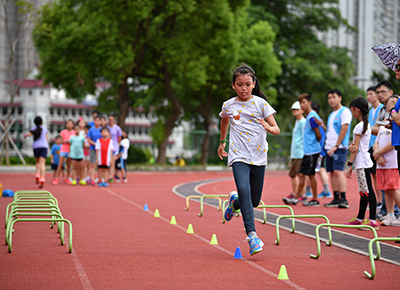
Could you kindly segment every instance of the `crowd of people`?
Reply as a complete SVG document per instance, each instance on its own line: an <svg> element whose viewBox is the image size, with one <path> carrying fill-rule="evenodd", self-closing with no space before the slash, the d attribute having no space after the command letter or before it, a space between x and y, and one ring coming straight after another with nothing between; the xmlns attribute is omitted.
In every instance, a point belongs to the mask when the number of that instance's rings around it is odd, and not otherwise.
<svg viewBox="0 0 400 290"><path fill-rule="evenodd" d="M127 182L127 176L126 163L130 142L126 134L116 123L115 117L109 114L108 119L97 111L93 111L92 116L92 121L86 124L82 117L75 121L71 119L66 121L65 127L55 139L50 151L51 165L53 172L53 178L52 183L56 185L61 183L73 185L87 185L104 187L108 187L108 183L119 182ZM36 160L36 170L35 179L41 189L45 184L45 163L48 156L49 142L48 131L43 125L43 119L38 115L34 120L35 126L24 137L28 137L33 136L33 149Z"/></svg>
<svg viewBox="0 0 400 290"><path fill-rule="evenodd" d="M398 163L398 134L397 128L400 121L398 110L398 95L393 94L392 84L384 79L376 85L367 89L367 100L363 97L357 97L351 101L348 108L342 105L342 94L337 88L327 91L327 100L333 111L329 116L326 125L318 114L318 104L312 102L311 97L307 94L301 94L291 108L293 114L297 119L293 130L291 148L291 159L289 175L292 183L292 193L288 196L283 198L284 204L295 205L300 202L305 206L320 206L319 198L334 198L329 202L325 203L324 207L350 208L346 196L347 185L346 177L353 178L353 166L357 180L360 199L358 214L345 224L350 225L368 225L378 229L380 225L387 226L400 226L399 210L397 206L400 205L400 181ZM318 194L316 174L319 175L324 187L323 193ZM353 118L358 121L353 130L353 139L350 144L351 123ZM331 185L333 196L329 188L327 172L330 173ZM369 206L369 217L364 217ZM351 155L347 161L348 151Z"/></svg>

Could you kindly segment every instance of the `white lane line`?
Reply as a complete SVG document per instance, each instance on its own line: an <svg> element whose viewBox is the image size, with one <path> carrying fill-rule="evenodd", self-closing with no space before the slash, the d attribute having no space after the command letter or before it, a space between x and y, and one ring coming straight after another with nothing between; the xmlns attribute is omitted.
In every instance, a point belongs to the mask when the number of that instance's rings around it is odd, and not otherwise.
<svg viewBox="0 0 400 290"><path fill-rule="evenodd" d="M245 258L242 260L251 266L263 272L276 279L278 275L271 271ZM126 198L107 188L103 188L111 194L141 209L144 207ZM289 280L281 280L282 282L287 284L293 288L299 290L306 290L306 289L294 283ZM228 254L233 257L234 253L218 245L212 245L216 248ZM208 244L209 244L209 240L201 236L194 233L195 234L191 234L191 235ZM181 226L177 225L172 225L180 229L186 233L187 229ZM160 215L160 219L170 224L170 220L167 219L161 216ZM149 210L148 213L154 216L154 212L153 212Z"/></svg>

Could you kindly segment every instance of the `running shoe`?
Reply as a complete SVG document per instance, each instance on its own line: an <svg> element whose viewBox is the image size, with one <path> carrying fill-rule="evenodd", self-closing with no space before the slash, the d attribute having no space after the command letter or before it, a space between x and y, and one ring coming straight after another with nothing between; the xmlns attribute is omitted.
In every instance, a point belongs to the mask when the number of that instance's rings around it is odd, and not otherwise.
<svg viewBox="0 0 400 290"><path fill-rule="evenodd" d="M40 180L40 175L38 172L36 175L35 173L35 178L36 184L39 184Z"/></svg>
<svg viewBox="0 0 400 290"><path fill-rule="evenodd" d="M124 183L127 183L128 181L125 177L123 180Z"/></svg>
<svg viewBox="0 0 400 290"><path fill-rule="evenodd" d="M103 185L103 187L108 187L108 183L106 182L104 182Z"/></svg>
<svg viewBox="0 0 400 290"><path fill-rule="evenodd" d="M98 185L99 187L103 187L103 182L99 182Z"/></svg>
<svg viewBox="0 0 400 290"><path fill-rule="evenodd" d="M56 177L54 180L53 178L52 184L57 185L58 184L58 180Z"/></svg>
<svg viewBox="0 0 400 290"><path fill-rule="evenodd" d="M233 206L235 200L238 199L238 195L236 191L231 191L229 194L228 201L228 205L226 209L225 208L225 213L224 217L226 221L230 221L239 210L235 210Z"/></svg>
<svg viewBox="0 0 400 290"><path fill-rule="evenodd" d="M121 183L121 180L119 179L115 179L116 184L117 183Z"/></svg>
<svg viewBox="0 0 400 290"><path fill-rule="evenodd" d="M63 179L63 182L67 184L71 184L71 181L68 179Z"/></svg>
<svg viewBox="0 0 400 290"><path fill-rule="evenodd" d="M72 180L70 184L73 185L77 185L77 180L73 179L75 180Z"/></svg>
<svg viewBox="0 0 400 290"><path fill-rule="evenodd" d="M94 182L93 180L89 183L93 186L95 186L96 182L95 184L95 180Z"/></svg>
<svg viewBox="0 0 400 290"><path fill-rule="evenodd" d="M394 220L391 224L391 226L400 226L400 218L398 218Z"/></svg>
<svg viewBox="0 0 400 290"><path fill-rule="evenodd" d="M332 198L333 196L331 192L330 191L327 193L324 192L326 191L323 191L316 197L321 198Z"/></svg>
<svg viewBox="0 0 400 290"><path fill-rule="evenodd" d="M379 212L382 208L382 203L380 202L378 202L376 207L376 211Z"/></svg>
<svg viewBox="0 0 400 290"><path fill-rule="evenodd" d="M283 200L286 205L290 205L294 204L293 201L294 200L296 199L293 197L285 197L287 198L283 198Z"/></svg>
<svg viewBox="0 0 400 290"><path fill-rule="evenodd" d="M380 224L383 226L391 226L394 221L395 223L396 219L394 217L388 214L384 220L382 220Z"/></svg>
<svg viewBox="0 0 400 290"><path fill-rule="evenodd" d="M349 205L347 200L343 198L339 200L339 203L338 208L349 208Z"/></svg>
<svg viewBox="0 0 400 290"><path fill-rule="evenodd" d="M330 207L328 208L333 207L338 207L340 202L340 199L333 199L330 203L324 204L325 207Z"/></svg>
<svg viewBox="0 0 400 290"><path fill-rule="evenodd" d="M87 185L87 182L86 181L82 179L82 180L79 181L79 184L82 185Z"/></svg>
<svg viewBox="0 0 400 290"><path fill-rule="evenodd" d="M311 191L306 191L305 195L306 193L306 197L313 197L313 195Z"/></svg>
<svg viewBox="0 0 400 290"><path fill-rule="evenodd" d="M262 248L264 244L257 236L248 236L246 239L246 241L248 241L250 248L250 253L252 256L262 251Z"/></svg>
<svg viewBox="0 0 400 290"><path fill-rule="evenodd" d="M302 196L301 196L298 198L298 202L307 202L307 198Z"/></svg>
<svg viewBox="0 0 400 290"><path fill-rule="evenodd" d="M360 225L364 222L363 221L359 221L356 217L356 215L354 215L353 219L352 219L348 222L344 223L344 225Z"/></svg>
<svg viewBox="0 0 400 290"><path fill-rule="evenodd" d="M45 183L45 178L40 178L39 183L39 188L43 188Z"/></svg>
<svg viewBox="0 0 400 290"><path fill-rule="evenodd" d="M379 230L379 226L378 222L366 219L365 219L362 224L363 225L367 225L372 227L376 230ZM361 230L369 230L366 228L358 228Z"/></svg>
<svg viewBox="0 0 400 290"><path fill-rule="evenodd" d="M110 183L114 183L116 181L112 178L111 178L107 181Z"/></svg>
<svg viewBox="0 0 400 290"><path fill-rule="evenodd" d="M320 205L319 201L315 199L311 199L310 201L304 203L303 206L315 207L319 207Z"/></svg>

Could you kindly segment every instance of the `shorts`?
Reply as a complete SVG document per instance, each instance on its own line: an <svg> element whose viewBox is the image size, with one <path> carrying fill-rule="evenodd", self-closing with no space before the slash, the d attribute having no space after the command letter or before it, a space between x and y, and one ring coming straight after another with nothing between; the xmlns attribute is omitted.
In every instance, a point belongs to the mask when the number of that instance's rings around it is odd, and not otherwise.
<svg viewBox="0 0 400 290"><path fill-rule="evenodd" d="M51 164L51 169L53 170L57 170L58 168L58 164L52 163ZM62 170L64 170L64 164L62 167Z"/></svg>
<svg viewBox="0 0 400 290"><path fill-rule="evenodd" d="M92 150L91 148L89 157L90 163L91 164L95 164L96 162L97 157L97 153L96 150Z"/></svg>
<svg viewBox="0 0 400 290"><path fill-rule="evenodd" d="M69 158L69 152L60 152L60 157Z"/></svg>
<svg viewBox="0 0 400 290"><path fill-rule="evenodd" d="M373 147L369 147L371 148L368 151L370 154L371 161L373 162L373 166L370 168L371 174L376 174L377 166L376 160L375 160L373 156L373 151L374 153Z"/></svg>
<svg viewBox="0 0 400 290"><path fill-rule="evenodd" d="M81 160L82 162L83 158L71 158L71 160L80 162Z"/></svg>
<svg viewBox="0 0 400 290"><path fill-rule="evenodd" d="M302 174L309 176L310 175L315 175L315 171L317 160L319 156L319 153L315 153L317 154L309 155L304 155L303 159L302 160L299 173Z"/></svg>
<svg viewBox="0 0 400 290"><path fill-rule="evenodd" d="M36 158L42 157L47 158L47 154L48 148L36 148L34 149L33 150L35 159Z"/></svg>
<svg viewBox="0 0 400 290"><path fill-rule="evenodd" d="M346 162L347 156L347 149L341 148L339 149L338 149L333 153L336 154L338 157L338 159L334 160L333 157L326 154L326 168L327 172L339 171L343 171Z"/></svg>
<svg viewBox="0 0 400 290"><path fill-rule="evenodd" d="M126 159L118 158L116 161L115 165L115 169L118 170L122 170L120 169L126 170Z"/></svg>
<svg viewBox="0 0 400 290"><path fill-rule="evenodd" d="M298 175L300 171L300 167L302 162L302 159L291 159L289 173L289 177L294 178Z"/></svg>
<svg viewBox="0 0 400 290"><path fill-rule="evenodd" d="M109 169L110 167L111 166L105 165L98 165L98 168Z"/></svg>
<svg viewBox="0 0 400 290"><path fill-rule="evenodd" d="M396 189L400 189L400 180L399 173L398 169L378 169L376 170L377 180L377 188L380 190Z"/></svg>

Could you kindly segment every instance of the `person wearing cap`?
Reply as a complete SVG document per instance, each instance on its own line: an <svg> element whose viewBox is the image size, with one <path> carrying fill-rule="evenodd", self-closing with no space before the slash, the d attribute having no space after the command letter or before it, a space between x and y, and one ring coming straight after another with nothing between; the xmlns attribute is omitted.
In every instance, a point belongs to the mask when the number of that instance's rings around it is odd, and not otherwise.
<svg viewBox="0 0 400 290"><path fill-rule="evenodd" d="M295 125L292 132L291 151L291 159L289 172L289 176L291 180L292 192L287 198L293 198L295 193L297 192L298 184L299 184L298 177L300 170L300 166L304 155L303 142L303 136L305 124L305 119L299 101L295 101L291 107L292 113L296 120ZM304 196L305 191L305 187L303 187L301 196L299 198L299 202L303 202L307 200Z"/></svg>
<svg viewBox="0 0 400 290"><path fill-rule="evenodd" d="M342 98L342 94L340 90L336 89L330 89L327 94L328 103L332 107L333 111L328 117L325 143L324 148L327 153L326 156L326 168L327 172L330 172L332 189L334 194L333 200L329 203L323 205L326 207L350 208L348 202L346 199L346 192L347 182L343 171L346 162L349 143L350 131L350 124L352 120L352 114L350 110L341 104Z"/></svg>

